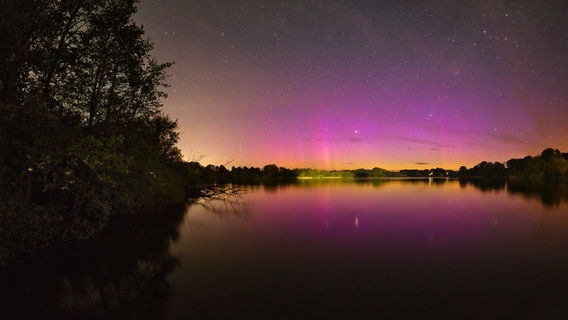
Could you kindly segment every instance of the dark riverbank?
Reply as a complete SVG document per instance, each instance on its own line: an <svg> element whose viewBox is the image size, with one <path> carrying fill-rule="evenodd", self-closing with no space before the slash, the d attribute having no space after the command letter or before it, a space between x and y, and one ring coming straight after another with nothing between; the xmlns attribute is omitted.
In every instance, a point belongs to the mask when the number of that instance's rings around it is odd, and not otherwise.
<svg viewBox="0 0 568 320"><path fill-rule="evenodd" d="M179 206L170 209L143 215L123 217L114 220L109 227L87 240L36 250L33 255L20 256L7 267L0 269L0 316L9 319L84 319L121 318L126 314L139 319L149 319L161 309L160 299L167 297L169 288L165 277L180 265L178 259L168 251L171 242L179 238L178 227L185 214L186 206Z"/></svg>

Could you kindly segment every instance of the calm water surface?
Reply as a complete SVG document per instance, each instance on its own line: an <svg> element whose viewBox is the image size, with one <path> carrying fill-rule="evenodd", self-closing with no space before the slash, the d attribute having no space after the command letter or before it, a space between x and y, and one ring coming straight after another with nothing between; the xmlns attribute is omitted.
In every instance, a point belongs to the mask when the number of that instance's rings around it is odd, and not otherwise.
<svg viewBox="0 0 568 320"><path fill-rule="evenodd" d="M422 180L399 180L304 182L273 187L243 186L241 194L212 201L199 201L164 224L153 221L138 225L122 224L86 246L70 249L41 261L42 267L24 266L4 274L3 300L11 312L24 316L37 316L37 311L60 318L116 318L187 319L252 317L264 319L386 317L500 319L513 317L540 319L567 318L568 293L568 194L565 186L536 190L521 188L484 186L426 179Z"/></svg>

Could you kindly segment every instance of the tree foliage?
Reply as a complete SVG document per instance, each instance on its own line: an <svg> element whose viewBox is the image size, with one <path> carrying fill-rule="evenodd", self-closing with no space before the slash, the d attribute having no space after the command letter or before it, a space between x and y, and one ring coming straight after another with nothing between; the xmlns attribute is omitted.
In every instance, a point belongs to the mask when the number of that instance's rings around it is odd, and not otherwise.
<svg viewBox="0 0 568 320"><path fill-rule="evenodd" d="M142 208L172 204L184 200L184 183L174 170L180 168L181 154L176 145L178 140L177 123L162 112L163 89L166 85L166 69L172 64L159 62L151 55L152 43L144 37L144 29L133 21L137 1L131 0L6 0L1 2L0 21L0 164L0 217L3 226L1 232L4 242L23 248L38 246L52 238L74 239L87 237L102 229L115 214L136 211ZM44 226L40 243L19 239L25 236L10 230L33 229L40 221ZM10 250L0 249L0 261L3 253Z"/></svg>

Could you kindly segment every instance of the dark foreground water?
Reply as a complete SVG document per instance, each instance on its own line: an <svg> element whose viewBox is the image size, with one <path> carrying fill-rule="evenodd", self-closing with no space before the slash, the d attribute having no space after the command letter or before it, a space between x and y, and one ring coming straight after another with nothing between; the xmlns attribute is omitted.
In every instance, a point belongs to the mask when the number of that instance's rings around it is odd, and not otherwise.
<svg viewBox="0 0 568 320"><path fill-rule="evenodd" d="M119 223L98 239L80 246L45 253L33 261L19 263L0 273L0 319L234 319L243 317L263 319L337 319L406 318L429 319L451 318L458 319L568 319L568 194L566 186L518 186L461 184L457 181L421 180L397 180L305 182L271 187L245 186L239 195L211 201L199 201L185 210L173 211L167 215Z"/></svg>

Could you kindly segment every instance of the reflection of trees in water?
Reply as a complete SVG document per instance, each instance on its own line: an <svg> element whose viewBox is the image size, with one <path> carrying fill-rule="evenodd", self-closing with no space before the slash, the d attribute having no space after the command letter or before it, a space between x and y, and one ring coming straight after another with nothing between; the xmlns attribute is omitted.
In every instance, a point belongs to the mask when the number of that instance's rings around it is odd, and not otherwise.
<svg viewBox="0 0 568 320"><path fill-rule="evenodd" d="M540 200L545 207L553 207L557 206L562 202L568 202L568 183L551 183L553 182L545 183L528 183L508 182L508 192L512 194L520 194L529 199L536 198Z"/></svg>
<svg viewBox="0 0 568 320"><path fill-rule="evenodd" d="M56 252L55 250L47 251L30 261L22 262L0 273L0 306L2 318L25 319L31 318L44 319L48 318L63 319L153 319L160 318L170 291L167 276L179 266L179 260L169 252L170 243L179 237L178 227L184 216L185 208L180 208L171 212L146 216L118 222L102 234L89 242Z"/></svg>
<svg viewBox="0 0 568 320"><path fill-rule="evenodd" d="M126 263L125 267L120 265L121 261L112 261L115 263L104 263L86 273L65 277L61 283L59 297L57 302L63 313L82 317L86 315L96 318L158 318L163 312L163 306L170 292L166 277L179 266L179 260L167 252L163 252L159 254L155 254L137 260L135 264Z"/></svg>
<svg viewBox="0 0 568 320"><path fill-rule="evenodd" d="M557 206L562 202L568 202L568 183L539 181L535 182L521 181L507 181L503 179L491 180L480 179L476 180L459 181L461 186L471 185L483 192L492 191L498 191L506 189L508 193L515 195L521 195L527 199L539 199L545 207L552 207Z"/></svg>
<svg viewBox="0 0 568 320"><path fill-rule="evenodd" d="M506 184L506 180L504 179L473 179L471 180L467 180L467 182L466 183L471 185L480 190L483 192L496 191L500 191L505 189Z"/></svg>

